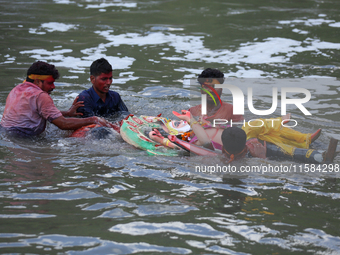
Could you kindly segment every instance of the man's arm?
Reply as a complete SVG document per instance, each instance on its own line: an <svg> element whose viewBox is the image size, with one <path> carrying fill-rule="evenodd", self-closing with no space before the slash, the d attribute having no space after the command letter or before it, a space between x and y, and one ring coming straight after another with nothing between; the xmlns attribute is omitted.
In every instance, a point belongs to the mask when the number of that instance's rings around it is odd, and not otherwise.
<svg viewBox="0 0 340 255"><path fill-rule="evenodd" d="M242 115L234 115L233 112L233 105L227 103L223 103L223 105L218 112L214 118L216 119L220 118L223 119L227 119L230 124L231 119L233 123L237 122L241 122L244 120L244 116Z"/></svg>
<svg viewBox="0 0 340 255"><path fill-rule="evenodd" d="M190 110L191 115L195 117L197 116L201 116L201 105L196 105L198 106L194 106L188 109L189 112Z"/></svg>
<svg viewBox="0 0 340 255"><path fill-rule="evenodd" d="M82 127L83 126L85 126L93 124L99 124L106 127L111 127L109 123L105 120L101 118L97 117L81 118L66 118L63 116L61 116L57 118L53 120L52 119L52 123L62 130L75 130Z"/></svg>
<svg viewBox="0 0 340 255"><path fill-rule="evenodd" d="M187 121L190 125L199 142L206 148L210 149L214 149L214 148L211 141L204 128L194 119L189 111L183 110L182 109L182 114L177 113L173 111L174 115L175 115L180 119Z"/></svg>
<svg viewBox="0 0 340 255"><path fill-rule="evenodd" d="M232 118L233 123L239 122L243 122L244 118L244 116L242 115L232 115L231 120Z"/></svg>
<svg viewBox="0 0 340 255"><path fill-rule="evenodd" d="M109 123L105 120L101 118L96 117L84 118L65 118L60 111L56 107L53 102L52 98L46 93L41 93L39 96L37 101L39 114L45 119L54 124L58 127L63 130L75 130L83 126L94 124L99 124L107 127L111 127Z"/></svg>

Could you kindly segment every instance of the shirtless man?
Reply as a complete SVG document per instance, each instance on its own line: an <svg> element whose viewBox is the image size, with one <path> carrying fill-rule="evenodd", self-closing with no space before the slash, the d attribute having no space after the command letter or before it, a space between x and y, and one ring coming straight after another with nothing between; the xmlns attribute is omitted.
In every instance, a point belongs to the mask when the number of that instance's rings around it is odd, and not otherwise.
<svg viewBox="0 0 340 255"><path fill-rule="evenodd" d="M229 123L232 118L233 122L238 122L244 119L242 115L233 115L233 105L222 101L222 105L215 94L211 93L215 98L214 99L207 95L207 116L203 117L207 120L211 122L215 119L223 119L228 120ZM198 81L202 87L201 94L208 94L204 90L211 92L211 88L215 89L220 98L222 92L222 88L215 88L215 84L222 84L224 81L224 74L217 69L207 68L198 76ZM201 104L190 108L189 110L194 117L201 117Z"/></svg>

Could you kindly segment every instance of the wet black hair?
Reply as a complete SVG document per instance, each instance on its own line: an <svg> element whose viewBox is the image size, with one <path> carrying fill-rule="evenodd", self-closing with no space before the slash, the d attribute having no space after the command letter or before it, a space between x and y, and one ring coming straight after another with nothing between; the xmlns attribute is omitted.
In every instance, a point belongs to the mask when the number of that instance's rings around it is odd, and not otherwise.
<svg viewBox="0 0 340 255"><path fill-rule="evenodd" d="M217 79L220 83L221 85L224 81L224 75L220 70L211 68L206 68L198 77L198 82L202 85L206 80L207 79Z"/></svg>
<svg viewBox="0 0 340 255"><path fill-rule="evenodd" d="M239 153L243 150L246 145L247 137L245 131L240 128L236 127L230 127L228 128L227 128L223 131L221 136L223 147L229 154L234 154L234 155Z"/></svg>
<svg viewBox="0 0 340 255"><path fill-rule="evenodd" d="M91 136L91 138L98 139L98 140L102 139L106 139L110 138L111 135L112 137L114 130L113 132L112 128L102 127L98 127L94 128L91 128L91 131L90 129L89 133Z"/></svg>
<svg viewBox="0 0 340 255"><path fill-rule="evenodd" d="M104 58L101 58L96 60L91 64L90 69L90 75L97 76L98 76L103 73L106 74L112 72L112 67L110 63Z"/></svg>
<svg viewBox="0 0 340 255"><path fill-rule="evenodd" d="M27 77L32 74L43 75L52 75L52 76L55 80L59 78L59 73L55 66L42 61L37 61L30 66L27 72L27 75L26 80L30 82L31 82L35 81L29 78Z"/></svg>

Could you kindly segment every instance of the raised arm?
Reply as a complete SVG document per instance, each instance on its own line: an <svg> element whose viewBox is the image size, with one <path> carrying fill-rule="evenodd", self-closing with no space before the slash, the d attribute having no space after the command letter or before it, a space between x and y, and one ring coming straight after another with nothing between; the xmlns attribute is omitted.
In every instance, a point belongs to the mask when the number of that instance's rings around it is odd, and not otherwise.
<svg viewBox="0 0 340 255"><path fill-rule="evenodd" d="M83 126L85 126L93 124L99 124L106 127L111 127L109 123L104 119L98 117L80 118L65 118L64 116L60 116L52 121L52 123L62 130L75 130L82 127Z"/></svg>
<svg viewBox="0 0 340 255"><path fill-rule="evenodd" d="M176 113L178 112L173 111L173 114L179 118L186 121L191 124L190 125L199 142L205 147L210 149L214 149L214 148L210 139L204 128L193 118L190 112L186 110L182 110L182 114Z"/></svg>

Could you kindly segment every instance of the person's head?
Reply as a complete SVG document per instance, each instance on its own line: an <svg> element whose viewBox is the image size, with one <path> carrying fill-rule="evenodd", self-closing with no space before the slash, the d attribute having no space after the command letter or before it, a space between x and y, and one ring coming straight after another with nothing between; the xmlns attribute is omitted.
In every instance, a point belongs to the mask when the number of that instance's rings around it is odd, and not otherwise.
<svg viewBox="0 0 340 255"><path fill-rule="evenodd" d="M30 66L27 72L26 82L27 81L36 84L36 85L49 94L52 92L55 87L54 83L56 79L60 78L59 77L59 73L55 66L42 61L37 61Z"/></svg>
<svg viewBox="0 0 340 255"><path fill-rule="evenodd" d="M104 58L100 58L93 62L90 67L90 79L94 89L97 93L98 95L105 94L109 92L110 85L112 84L112 67L110 63L105 59Z"/></svg>
<svg viewBox="0 0 340 255"><path fill-rule="evenodd" d="M229 155L234 155L234 156L239 154L244 150L246 146L247 136L245 132L245 131L240 128L236 127L230 127L225 129L222 133L221 138L223 146L223 152L228 154Z"/></svg>
<svg viewBox="0 0 340 255"><path fill-rule="evenodd" d="M222 92L222 88L215 88L215 84L222 84L224 81L224 74L220 71L218 69L206 68L198 77L198 81L200 84L202 89L201 92L203 94L208 94L203 90L207 90L211 92L210 87L214 88L219 96L221 96ZM208 103L210 103L214 102L214 101L209 95L207 98ZM215 101L219 101L215 97ZM211 94L215 96L214 92Z"/></svg>
<svg viewBox="0 0 340 255"><path fill-rule="evenodd" d="M222 84L224 81L224 75L220 70L211 68L206 68L198 77L198 82L202 85L205 83L212 83L214 79L215 81L215 83Z"/></svg>
<svg viewBox="0 0 340 255"><path fill-rule="evenodd" d="M113 71L112 68L111 64L104 58L101 58L96 60L91 64L90 69L90 75L97 76L98 76L103 73L106 74L107 74Z"/></svg>

